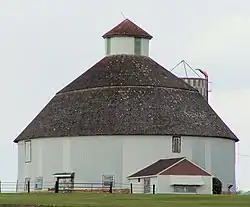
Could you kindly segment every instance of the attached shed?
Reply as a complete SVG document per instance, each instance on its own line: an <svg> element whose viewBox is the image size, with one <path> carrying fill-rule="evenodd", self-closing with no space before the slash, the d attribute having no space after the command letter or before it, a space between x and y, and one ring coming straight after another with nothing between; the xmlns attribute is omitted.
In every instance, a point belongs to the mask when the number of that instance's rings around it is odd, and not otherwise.
<svg viewBox="0 0 250 207"><path fill-rule="evenodd" d="M182 193L191 194L212 194L212 175L191 161L184 157L180 158L162 159L152 164L130 176L128 178L133 187L133 193L152 193L153 185L155 185L155 193L162 194L172 193L179 194L184 194Z"/></svg>

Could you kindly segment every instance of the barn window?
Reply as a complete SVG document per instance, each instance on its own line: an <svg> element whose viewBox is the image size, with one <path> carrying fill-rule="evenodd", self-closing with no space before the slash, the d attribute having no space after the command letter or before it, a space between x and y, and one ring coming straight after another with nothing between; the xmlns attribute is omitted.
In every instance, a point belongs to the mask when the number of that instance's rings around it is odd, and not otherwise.
<svg viewBox="0 0 250 207"><path fill-rule="evenodd" d="M112 182L112 186L114 187L115 186L114 183L115 185L115 180L114 175L103 175L102 180L103 186L105 187L109 187Z"/></svg>
<svg viewBox="0 0 250 207"><path fill-rule="evenodd" d="M141 38L135 38L134 41L134 54L137 55L141 55Z"/></svg>
<svg viewBox="0 0 250 207"><path fill-rule="evenodd" d="M35 182L35 190L42 190L43 184L43 177L36 177Z"/></svg>
<svg viewBox="0 0 250 207"><path fill-rule="evenodd" d="M172 152L175 153L181 153L181 137L179 136L173 136L172 139Z"/></svg>
<svg viewBox="0 0 250 207"><path fill-rule="evenodd" d="M185 186L179 185L175 185L174 188L174 192L185 192Z"/></svg>
<svg viewBox="0 0 250 207"><path fill-rule="evenodd" d="M188 185L187 186L183 185L175 185L174 188L174 192L181 193L197 193L197 189L196 186L192 186Z"/></svg>
<svg viewBox="0 0 250 207"><path fill-rule="evenodd" d="M186 192L194 193L198 192L196 190L196 186L186 186Z"/></svg>
<svg viewBox="0 0 250 207"><path fill-rule="evenodd" d="M27 163L31 162L31 141L29 140L30 141L25 141L25 162Z"/></svg>

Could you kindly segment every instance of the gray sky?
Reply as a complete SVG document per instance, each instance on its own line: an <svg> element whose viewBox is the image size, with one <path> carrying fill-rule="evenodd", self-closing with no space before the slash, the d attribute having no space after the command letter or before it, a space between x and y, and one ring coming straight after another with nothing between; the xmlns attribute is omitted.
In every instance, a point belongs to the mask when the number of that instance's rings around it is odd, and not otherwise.
<svg viewBox="0 0 250 207"><path fill-rule="evenodd" d="M242 190L250 189L250 153L247 121L250 117L250 73L249 68L250 26L249 0L158 0L156 5L154 1L136 0L108 0L104 1L96 0L87 1L78 0L0 0L0 88L2 88L0 113L0 123L2 135L0 140L1 152L0 161L4 167L0 172L0 181L15 181L17 173L17 146L11 142L48 102L53 97L57 91L81 74L103 57L104 53L104 42L101 35L124 19L120 12L153 35L150 47L150 56L159 63L169 69L183 59L195 68L201 68L207 71L212 82L212 93L210 93L210 104L239 137L240 141L237 145L237 152L243 155L237 155L237 184Z"/></svg>

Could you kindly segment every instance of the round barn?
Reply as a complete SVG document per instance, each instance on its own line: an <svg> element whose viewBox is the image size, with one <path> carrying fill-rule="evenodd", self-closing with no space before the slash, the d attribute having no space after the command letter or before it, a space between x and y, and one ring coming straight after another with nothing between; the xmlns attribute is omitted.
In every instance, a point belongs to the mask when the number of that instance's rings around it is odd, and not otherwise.
<svg viewBox="0 0 250 207"><path fill-rule="evenodd" d="M197 186L206 184L197 184L189 177L193 174L190 170L196 167L196 171L220 179L223 185L223 190L226 191L229 185L235 186L235 144L238 140L234 133L229 129L199 92L149 57L149 42L153 37L131 21L126 19L104 35L106 55L89 69L57 93L51 100L14 141L18 146L18 191L24 191L28 180L31 182L30 190L48 190L48 185L53 185L56 177L68 178L73 183L100 183L105 186L112 182L115 188L123 187L131 182L142 183L141 178L148 184L148 175L131 180L134 174L159 161L167 166L168 160L175 160L189 163L188 167L182 164L179 168L183 179L179 179L179 192L181 186L188 190L188 185ZM211 193L211 178L207 188L203 193ZM175 187L168 187L168 193L175 192ZM169 170L175 173L179 170ZM155 180L156 190L158 184ZM175 179L181 178L176 175Z"/></svg>

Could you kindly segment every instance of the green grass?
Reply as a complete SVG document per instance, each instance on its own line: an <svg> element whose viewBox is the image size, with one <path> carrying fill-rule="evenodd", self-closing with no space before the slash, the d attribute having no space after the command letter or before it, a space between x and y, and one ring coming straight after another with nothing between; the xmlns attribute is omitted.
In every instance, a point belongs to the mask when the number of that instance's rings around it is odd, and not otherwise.
<svg viewBox="0 0 250 207"><path fill-rule="evenodd" d="M49 204L53 204L57 206L63 206L72 207L76 206L87 207L164 207L229 207L250 207L250 196L222 195L213 195L209 196L199 195L135 195L107 194L76 193L68 194L39 193L38 193L29 194L0 194L0 204Z"/></svg>

